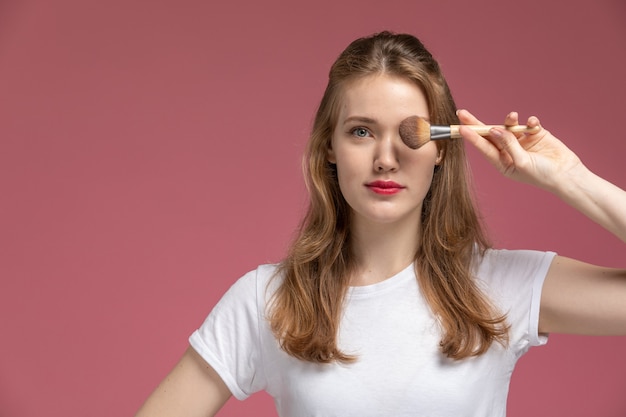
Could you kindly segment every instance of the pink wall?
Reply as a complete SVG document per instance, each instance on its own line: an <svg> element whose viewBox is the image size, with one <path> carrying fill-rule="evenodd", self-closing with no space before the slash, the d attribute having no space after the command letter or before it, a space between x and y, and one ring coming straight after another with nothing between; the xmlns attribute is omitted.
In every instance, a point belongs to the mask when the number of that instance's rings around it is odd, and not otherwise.
<svg viewBox="0 0 626 417"><path fill-rule="evenodd" d="M185 349L189 333L200 324L220 295L236 278L257 264L280 259L305 204L298 160L332 60L351 39L385 28L418 34L439 58L460 106L469 108L488 122L500 122L507 111L515 109L525 118L532 113L573 148L594 171L624 188L626 140L616 128L624 119L626 91L626 8L622 0L570 1L380 1L247 2L107 0L5 0L0 3L0 416L131 416ZM523 359L513 381L509 416L622 416L626 414L626 338L553 337L547 347L534 350ZM498 246L549 249L590 262L624 267L624 244L547 194L502 179L472 153L479 197ZM221 415L275 416L270 400L261 394L245 402L230 401Z"/></svg>

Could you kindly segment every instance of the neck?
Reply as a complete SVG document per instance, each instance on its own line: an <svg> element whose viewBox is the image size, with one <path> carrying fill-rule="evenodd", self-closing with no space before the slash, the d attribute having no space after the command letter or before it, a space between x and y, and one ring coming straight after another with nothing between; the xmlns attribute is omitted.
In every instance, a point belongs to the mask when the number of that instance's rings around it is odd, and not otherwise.
<svg viewBox="0 0 626 417"><path fill-rule="evenodd" d="M411 222L400 222L389 224L371 224L361 219L353 219L352 228L352 248L356 263L356 270L350 284L355 286L367 285L382 281L396 274L404 269L414 261L415 254L419 246L420 227L419 223Z"/></svg>

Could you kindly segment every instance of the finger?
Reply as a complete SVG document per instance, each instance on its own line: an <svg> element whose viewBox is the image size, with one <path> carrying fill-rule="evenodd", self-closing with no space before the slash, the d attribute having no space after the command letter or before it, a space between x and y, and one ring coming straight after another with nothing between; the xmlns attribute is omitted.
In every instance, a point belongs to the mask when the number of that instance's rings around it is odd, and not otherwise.
<svg viewBox="0 0 626 417"><path fill-rule="evenodd" d="M546 129L542 127L540 122L538 118L534 116L528 118L526 125L530 128L540 127L536 133L526 133L521 137L519 138L519 142L522 147L526 149L530 148L534 144L540 141L549 133Z"/></svg>
<svg viewBox="0 0 626 417"><path fill-rule="evenodd" d="M485 124L483 123L472 114L468 111L464 109L461 109L457 111L457 116L462 124L470 124L475 125L477 124L481 125Z"/></svg>
<svg viewBox="0 0 626 417"><path fill-rule="evenodd" d="M519 117L517 112L511 112L505 117L505 121L504 125L507 126L515 126L519 124Z"/></svg>
<svg viewBox="0 0 626 417"><path fill-rule="evenodd" d="M503 153L507 154L516 165L523 162L526 154L517 137L507 130L495 127L490 130L489 138L496 148Z"/></svg>
<svg viewBox="0 0 626 417"><path fill-rule="evenodd" d="M541 126L541 124L538 118L534 116L532 116L528 118L527 125L529 127Z"/></svg>
<svg viewBox="0 0 626 417"><path fill-rule="evenodd" d="M505 121L505 126L510 127L519 125L519 116L517 112L511 112L506 116ZM524 133L516 133L514 134L517 139L521 139L525 136Z"/></svg>
<svg viewBox="0 0 626 417"><path fill-rule="evenodd" d="M489 160L493 162L499 160L500 155L500 151L496 145L488 138L479 135L473 130L462 125L460 126L459 132L463 138L465 140L470 143L481 153Z"/></svg>
<svg viewBox="0 0 626 417"><path fill-rule="evenodd" d="M512 160L510 156L504 152L503 152L493 143L491 138L481 136L471 129L463 126L461 126L459 131L463 138L474 146L477 151L482 154L484 158L500 172L505 173L508 168L512 164Z"/></svg>

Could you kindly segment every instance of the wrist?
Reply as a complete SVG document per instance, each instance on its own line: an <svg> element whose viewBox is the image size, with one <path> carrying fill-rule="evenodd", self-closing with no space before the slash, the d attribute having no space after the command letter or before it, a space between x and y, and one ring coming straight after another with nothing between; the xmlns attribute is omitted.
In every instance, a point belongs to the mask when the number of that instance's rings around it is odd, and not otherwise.
<svg viewBox="0 0 626 417"><path fill-rule="evenodd" d="M582 163L578 163L576 166L569 169L559 176L550 181L547 187L550 192L567 201L570 201L578 196L588 196L594 188L594 184L599 178Z"/></svg>

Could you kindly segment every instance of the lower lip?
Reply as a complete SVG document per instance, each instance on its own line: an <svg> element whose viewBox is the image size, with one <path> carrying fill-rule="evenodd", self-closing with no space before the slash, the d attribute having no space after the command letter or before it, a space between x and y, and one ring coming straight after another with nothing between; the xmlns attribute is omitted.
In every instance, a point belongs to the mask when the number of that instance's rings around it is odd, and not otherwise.
<svg viewBox="0 0 626 417"><path fill-rule="evenodd" d="M402 189L403 188L387 188L375 187L369 186L371 187L367 187L372 191L377 194L386 195L391 195L399 193Z"/></svg>

